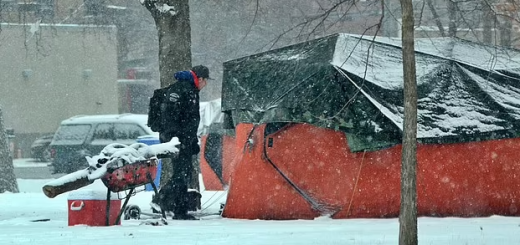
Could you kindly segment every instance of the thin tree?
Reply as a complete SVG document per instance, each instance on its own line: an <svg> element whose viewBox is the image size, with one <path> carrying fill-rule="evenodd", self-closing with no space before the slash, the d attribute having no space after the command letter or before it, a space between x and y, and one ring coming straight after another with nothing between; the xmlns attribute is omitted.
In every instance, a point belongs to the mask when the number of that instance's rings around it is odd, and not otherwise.
<svg viewBox="0 0 520 245"><path fill-rule="evenodd" d="M404 114L402 146L401 175L401 199L399 220L400 224L399 241L399 245L407 245L418 244L417 225L417 202L416 171L417 159L416 155L417 147L417 91L414 40L414 16L412 0L401 0L402 16L402 47L403 67L404 89Z"/></svg>
<svg viewBox="0 0 520 245"><path fill-rule="evenodd" d="M492 32L493 24L495 17L490 3L489 3L485 0L481 0L483 15L483 25L482 23L483 31L483 42L487 44L492 44L493 39L492 38Z"/></svg>
<svg viewBox="0 0 520 245"><path fill-rule="evenodd" d="M453 0L449 0L447 1L448 5L449 20L448 29L448 36L451 37L456 37L457 29L457 20L456 22L457 8L456 4Z"/></svg>
<svg viewBox="0 0 520 245"><path fill-rule="evenodd" d="M14 172L14 168L13 164L12 157L9 150L6 133L3 120L3 116L1 106L0 108L0 177L0 193L9 192L18 193L18 188L16 178Z"/></svg>
<svg viewBox="0 0 520 245"><path fill-rule="evenodd" d="M437 11L434 4L433 5L433 0L426 0L427 5L431 12L437 26L439 30L440 35L443 37L447 36L446 35L444 29L443 22L442 24L441 18L437 12Z"/></svg>
<svg viewBox="0 0 520 245"><path fill-rule="evenodd" d="M512 35L513 21L518 14L518 7L514 0L507 0L503 2L504 7L503 12L501 15L502 19L503 19L503 23L499 24L500 34L500 45L506 47L510 47L512 43Z"/></svg>

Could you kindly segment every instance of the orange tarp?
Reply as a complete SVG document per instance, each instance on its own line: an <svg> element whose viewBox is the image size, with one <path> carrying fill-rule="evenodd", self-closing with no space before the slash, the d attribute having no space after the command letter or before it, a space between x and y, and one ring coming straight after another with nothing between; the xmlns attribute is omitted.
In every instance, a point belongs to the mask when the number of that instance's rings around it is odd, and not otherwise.
<svg viewBox="0 0 520 245"><path fill-rule="evenodd" d="M233 169L233 160L236 156L235 151L235 141L234 137L229 136L225 135L222 138L222 156L221 162L222 164L222 182L221 180L210 166L205 156L206 149L207 145L207 134L201 137L200 166L204 184L206 190L218 191L219 190L224 190L224 186L228 185Z"/></svg>
<svg viewBox="0 0 520 245"><path fill-rule="evenodd" d="M306 124L292 124L264 138L265 125L259 125L251 134L252 124L240 124L236 130L236 154L242 158L234 162L227 202L223 213L224 217L255 219L308 219L327 214L335 218L364 218L397 217L399 213L400 197L400 163L401 145L378 151L355 153L350 152L345 135L340 132L316 127ZM474 216L507 215L518 216L520 211L517 205L520 201L520 153L517 149L520 144L520 139L504 139L467 143L418 145L417 153L418 169L417 177L418 199L418 216L458 216L465 217ZM292 186L273 166L271 162L297 187ZM298 189L309 197L305 199ZM319 208L313 203L320 203Z"/></svg>

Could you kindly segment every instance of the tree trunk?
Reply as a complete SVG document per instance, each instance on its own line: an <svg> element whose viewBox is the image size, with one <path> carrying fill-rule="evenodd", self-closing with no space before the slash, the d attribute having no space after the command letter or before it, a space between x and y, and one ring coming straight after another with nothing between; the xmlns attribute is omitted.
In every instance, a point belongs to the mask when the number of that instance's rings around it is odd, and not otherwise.
<svg viewBox="0 0 520 245"><path fill-rule="evenodd" d="M457 29L456 17L457 11L457 7L455 2L453 1L455 0L449 0L447 1L448 7L449 19L448 32L448 36L451 37L456 37Z"/></svg>
<svg viewBox="0 0 520 245"><path fill-rule="evenodd" d="M437 12L433 3L433 0L427 0L427 4L431 12L437 26L439 30L441 37L446 37L443 24L441 20L441 18Z"/></svg>
<svg viewBox="0 0 520 245"><path fill-rule="evenodd" d="M512 26L514 18L515 15L517 11L516 4L514 0L507 0L505 4L508 6L504 12L502 17L503 21L503 22L500 26L500 45L504 47L509 47L511 46L512 36L511 37L512 31Z"/></svg>
<svg viewBox="0 0 520 245"><path fill-rule="evenodd" d="M510 18L509 17L503 25L502 24L502 29L500 33L500 45L504 47L510 47L512 42L511 34L512 30L512 22Z"/></svg>
<svg viewBox="0 0 520 245"><path fill-rule="evenodd" d="M400 33L399 32L399 25L400 25L398 21L395 17L400 15L400 9L399 5L396 0L386 0L382 2L383 4L383 14L384 14L382 27L383 35L389 37L399 37Z"/></svg>
<svg viewBox="0 0 520 245"><path fill-rule="evenodd" d="M168 86L176 81L173 76L175 72L192 68L191 51L191 32L189 6L189 0L160 0L154 1L150 0L146 0L142 3L150 12L155 22L158 33L159 49L159 60L160 82L162 88ZM172 162L168 160L163 159L162 164L160 186L164 186L172 175ZM198 173L194 173L192 178L198 178Z"/></svg>
<svg viewBox="0 0 520 245"><path fill-rule="evenodd" d="M16 178L14 172L14 168L11 154L10 153L5 130L3 119L2 110L0 106L0 193L9 192L18 193L18 188Z"/></svg>
<svg viewBox="0 0 520 245"><path fill-rule="evenodd" d="M416 177L416 165L417 161L416 157L417 143L416 145L417 127L417 91L414 44L414 28L413 7L412 0L401 0L402 16L402 45L404 88L404 116L402 153L401 170L401 195L400 214L399 218L400 224L399 245L407 245L418 244L417 229L417 200Z"/></svg>
<svg viewBox="0 0 520 245"><path fill-rule="evenodd" d="M176 71L191 69L191 33L189 9L189 0L159 0L157 1L145 0L143 4L150 12L155 21L158 33L159 49L159 66L161 87L165 87L175 82L173 75Z"/></svg>
<svg viewBox="0 0 520 245"><path fill-rule="evenodd" d="M483 42L487 44L492 44L493 40L492 39L492 28L494 16L493 11L490 4L487 0L482 0L481 5L482 3L483 19Z"/></svg>

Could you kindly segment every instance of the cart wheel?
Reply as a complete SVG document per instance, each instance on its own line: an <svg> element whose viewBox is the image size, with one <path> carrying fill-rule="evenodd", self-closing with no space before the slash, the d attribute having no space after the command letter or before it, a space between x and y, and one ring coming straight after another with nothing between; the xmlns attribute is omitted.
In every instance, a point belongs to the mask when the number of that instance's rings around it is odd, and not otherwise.
<svg viewBox="0 0 520 245"><path fill-rule="evenodd" d="M130 205L126 207L124 213L124 220L135 219L139 220L140 218L141 211L139 207L136 205Z"/></svg>

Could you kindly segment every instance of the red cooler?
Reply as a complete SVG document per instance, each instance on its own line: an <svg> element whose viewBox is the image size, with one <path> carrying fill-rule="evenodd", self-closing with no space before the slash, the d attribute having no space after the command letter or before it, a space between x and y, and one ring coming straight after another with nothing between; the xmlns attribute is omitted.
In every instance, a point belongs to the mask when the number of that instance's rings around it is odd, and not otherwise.
<svg viewBox="0 0 520 245"><path fill-rule="evenodd" d="M107 191L91 190L85 189L87 190L77 190L69 193L68 198L68 225L71 226L77 225L98 226L106 226L107 202ZM112 193L110 202L109 219L109 225L114 225L121 208L121 200L117 199L117 194ZM118 225L120 225L119 221Z"/></svg>

